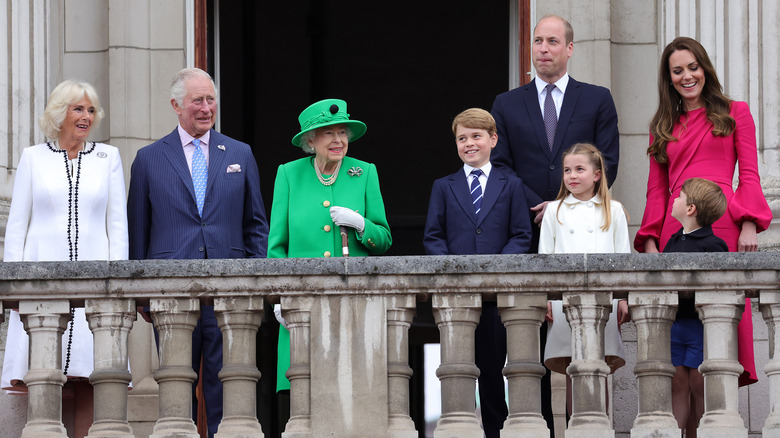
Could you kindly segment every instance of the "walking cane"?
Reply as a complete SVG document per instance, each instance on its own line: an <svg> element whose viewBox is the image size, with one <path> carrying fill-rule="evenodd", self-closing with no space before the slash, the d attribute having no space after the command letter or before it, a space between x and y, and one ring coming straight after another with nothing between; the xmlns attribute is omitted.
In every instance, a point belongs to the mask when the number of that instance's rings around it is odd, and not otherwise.
<svg viewBox="0 0 780 438"><path fill-rule="evenodd" d="M347 227L343 226L340 226L340 232L342 240L342 249L343 257L349 257L348 240Z"/></svg>

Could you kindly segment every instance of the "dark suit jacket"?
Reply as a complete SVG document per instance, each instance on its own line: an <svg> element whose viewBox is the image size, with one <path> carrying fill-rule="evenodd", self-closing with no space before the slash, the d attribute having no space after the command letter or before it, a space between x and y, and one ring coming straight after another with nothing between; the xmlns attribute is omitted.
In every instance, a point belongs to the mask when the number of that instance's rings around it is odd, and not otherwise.
<svg viewBox="0 0 780 438"><path fill-rule="evenodd" d="M191 174L186 161L178 132L175 128L172 133L154 143L139 150L132 165L128 201L128 218L130 249L130 259L176 259L265 257L267 252L268 224L259 185L258 169L249 145L230 138L212 129L210 133L208 179L202 218L198 215ZM228 165L239 164L241 172L227 173Z"/></svg>
<svg viewBox="0 0 780 438"><path fill-rule="evenodd" d="M424 237L424 247L428 255L475 254L515 254L526 253L529 249L531 237L531 228L522 180L509 171L494 166L489 175L479 217L475 213L466 176L462 168L455 173L434 182L429 205Z"/></svg>
<svg viewBox="0 0 780 438"><path fill-rule="evenodd" d="M570 77L565 93L557 127L553 151L549 149L536 87L534 81L497 96L492 107L492 114L497 124L498 142L492 153L491 160L494 164L512 169L525 183L525 194L530 207L545 201L555 200L562 181L562 153L576 142L587 142L595 144L605 157L609 186L613 183L618 171L619 149L618 122L616 110L609 89L577 81Z"/></svg>

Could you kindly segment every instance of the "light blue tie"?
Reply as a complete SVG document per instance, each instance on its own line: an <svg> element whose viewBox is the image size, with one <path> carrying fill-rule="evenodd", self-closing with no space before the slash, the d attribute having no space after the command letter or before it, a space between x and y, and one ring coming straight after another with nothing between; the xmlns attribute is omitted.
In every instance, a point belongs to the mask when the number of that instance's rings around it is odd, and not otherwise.
<svg viewBox="0 0 780 438"><path fill-rule="evenodd" d="M206 188L208 176L207 166L205 156L200 146L201 142L199 139L194 139L192 142L195 147L195 151L192 160L192 176L198 212L201 217L202 215Z"/></svg>

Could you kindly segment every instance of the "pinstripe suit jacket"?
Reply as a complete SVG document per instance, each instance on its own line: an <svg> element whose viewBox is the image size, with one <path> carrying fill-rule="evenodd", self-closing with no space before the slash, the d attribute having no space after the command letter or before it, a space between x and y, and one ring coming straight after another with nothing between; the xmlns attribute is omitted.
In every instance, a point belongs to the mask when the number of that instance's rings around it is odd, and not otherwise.
<svg viewBox="0 0 780 438"><path fill-rule="evenodd" d="M198 214L191 175L186 160L178 132L175 128L172 133L152 144L140 149L132 165L128 201L128 218L130 259L176 259L265 257L267 252L268 224L260 190L258 169L249 145L230 138L212 129L210 134L208 179L202 218ZM239 164L241 172L227 172L228 165Z"/></svg>

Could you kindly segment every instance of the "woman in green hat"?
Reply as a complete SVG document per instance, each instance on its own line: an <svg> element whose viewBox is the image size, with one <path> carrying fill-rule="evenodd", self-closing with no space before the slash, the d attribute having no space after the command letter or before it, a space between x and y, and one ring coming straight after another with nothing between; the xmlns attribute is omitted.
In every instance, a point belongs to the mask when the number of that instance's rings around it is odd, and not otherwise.
<svg viewBox="0 0 780 438"><path fill-rule="evenodd" d="M270 224L268 258L364 256L382 254L388 250L393 241L387 221L376 168L373 164L345 156L349 143L360 138L366 131L366 124L349 118L345 100L327 99L311 104L298 116L302 131L293 137L292 144L315 156L299 159L279 166L275 182ZM288 390L290 385L285 373L289 367L289 332L283 326L280 330L277 391ZM348 253L343 249L340 228L348 234ZM284 325L278 306L275 311L280 322Z"/></svg>

